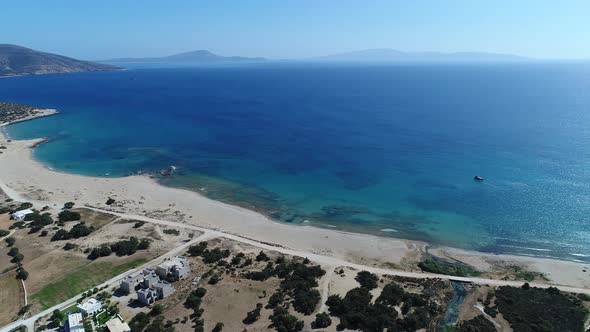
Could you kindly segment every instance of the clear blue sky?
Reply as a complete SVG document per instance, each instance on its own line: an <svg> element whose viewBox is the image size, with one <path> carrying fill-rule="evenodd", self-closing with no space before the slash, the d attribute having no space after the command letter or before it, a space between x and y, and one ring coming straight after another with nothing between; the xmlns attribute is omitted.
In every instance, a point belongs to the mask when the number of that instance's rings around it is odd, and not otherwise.
<svg viewBox="0 0 590 332"><path fill-rule="evenodd" d="M206 49L224 55L263 56L273 58L301 58L369 48L392 48L409 51L476 51L509 53L541 58L590 58L590 0L559 1L535 0L491 0L487 1L467 0L274 0L215 0L207 1L185 0L100 0L38 0L0 0L0 43L10 43L86 59L100 59L129 56L157 56L198 49Z"/></svg>

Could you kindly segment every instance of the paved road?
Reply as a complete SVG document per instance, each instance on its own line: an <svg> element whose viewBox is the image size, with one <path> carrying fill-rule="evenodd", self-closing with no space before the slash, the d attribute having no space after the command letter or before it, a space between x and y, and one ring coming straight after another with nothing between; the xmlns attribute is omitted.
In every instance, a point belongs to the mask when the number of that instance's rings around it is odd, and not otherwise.
<svg viewBox="0 0 590 332"><path fill-rule="evenodd" d="M99 288L106 286L111 286L133 272L140 271L146 267L156 265L166 258L176 255L197 242L203 241L211 238L210 234L205 233L188 242L136 268L127 271L97 286ZM0 327L0 332L7 332L22 325L26 326L28 332L33 332L35 323L38 319L51 314L54 310L67 308L76 303L81 297L81 293L75 297L54 306L26 319L21 319L1 328Z"/></svg>
<svg viewBox="0 0 590 332"><path fill-rule="evenodd" d="M353 268L359 270L364 270L378 274L417 278L438 278L455 281L494 286L514 286L518 287L522 286L523 281L511 281L471 277L461 277L421 272L414 272L369 266L353 263L339 258L321 255L300 250L292 249L260 242L234 234L208 229L207 228L170 221L156 219L148 217L135 215L131 214L117 213L95 208L90 208L96 211L113 214L122 218L146 221L152 223L195 230L208 234L210 238L221 237L251 245L262 249L271 250L294 256L306 257L311 260L319 264L338 267L340 266ZM528 283L532 286L541 288L556 287L565 292L582 293L590 295L590 289L550 284L532 283Z"/></svg>

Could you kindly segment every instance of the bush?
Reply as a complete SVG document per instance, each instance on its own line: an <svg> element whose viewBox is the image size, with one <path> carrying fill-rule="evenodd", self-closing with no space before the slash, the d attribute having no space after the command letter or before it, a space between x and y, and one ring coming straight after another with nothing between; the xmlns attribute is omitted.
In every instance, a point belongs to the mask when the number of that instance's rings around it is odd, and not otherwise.
<svg viewBox="0 0 590 332"><path fill-rule="evenodd" d="M109 197L106 202L105 204L107 205L111 205L115 203L115 200L113 198Z"/></svg>
<svg viewBox="0 0 590 332"><path fill-rule="evenodd" d="M146 238L142 238L139 243L137 247L138 250L145 250L149 248L151 241L150 239Z"/></svg>
<svg viewBox="0 0 590 332"><path fill-rule="evenodd" d="M68 202L64 204L63 209L70 209L74 207L75 203L73 202Z"/></svg>
<svg viewBox="0 0 590 332"><path fill-rule="evenodd" d="M458 332L495 332L497 331L493 323L492 323L482 315L478 315L470 320L459 323L456 330Z"/></svg>
<svg viewBox="0 0 590 332"><path fill-rule="evenodd" d="M255 260L259 262L262 261L268 261L270 258L262 251L260 251L258 255L257 255L255 259L257 259Z"/></svg>
<svg viewBox="0 0 590 332"><path fill-rule="evenodd" d="M498 310L510 324L514 331L583 331L586 317L588 313L588 309L579 301L573 301L568 294L561 293L557 288L551 287L546 289L542 289L533 287L526 289L518 287L502 286L497 289L495 293L496 297L495 303Z"/></svg>
<svg viewBox="0 0 590 332"><path fill-rule="evenodd" d="M167 229L163 230L164 235L165 234L178 236L181 233L178 230L174 229Z"/></svg>
<svg viewBox="0 0 590 332"><path fill-rule="evenodd" d="M262 304L260 303L259 302L256 306L256 308L251 311L248 312L246 316L243 320L242 322L245 324L252 324L257 321L260 317L260 313L262 308Z"/></svg>
<svg viewBox="0 0 590 332"><path fill-rule="evenodd" d="M318 313L320 314L316 314L316 318L311 324L313 329L325 328L329 327L332 323L330 316L326 313Z"/></svg>
<svg viewBox="0 0 590 332"><path fill-rule="evenodd" d="M360 287L366 288L370 290L377 288L378 277L376 275L366 271L360 271L355 278L355 280L362 286Z"/></svg>
<svg viewBox="0 0 590 332"><path fill-rule="evenodd" d="M0 238L3 237L8 236L6 235L10 234L10 232L6 230L2 229L0 229Z"/></svg>
<svg viewBox="0 0 590 332"><path fill-rule="evenodd" d="M139 228L145 224L145 221L136 221L133 227L135 228Z"/></svg>

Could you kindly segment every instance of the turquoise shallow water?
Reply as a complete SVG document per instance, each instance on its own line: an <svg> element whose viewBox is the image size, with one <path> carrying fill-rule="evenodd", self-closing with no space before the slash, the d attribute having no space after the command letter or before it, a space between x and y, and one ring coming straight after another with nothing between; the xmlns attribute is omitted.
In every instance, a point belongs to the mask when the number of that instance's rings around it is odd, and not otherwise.
<svg viewBox="0 0 590 332"><path fill-rule="evenodd" d="M179 166L179 174L162 181L165 185L207 190L207 196L260 210L283 222L303 223L427 241L469 249L590 261L590 174L587 170L590 159L590 66L583 64L364 66L330 66L309 64L202 68L133 69L123 72L23 77L0 80L0 99L60 109L58 116L12 125L6 129L13 138L50 137L50 141L35 149L35 157L57 170L99 176L120 176L139 171L155 171L170 165ZM486 177L482 183L473 181L474 174Z"/></svg>

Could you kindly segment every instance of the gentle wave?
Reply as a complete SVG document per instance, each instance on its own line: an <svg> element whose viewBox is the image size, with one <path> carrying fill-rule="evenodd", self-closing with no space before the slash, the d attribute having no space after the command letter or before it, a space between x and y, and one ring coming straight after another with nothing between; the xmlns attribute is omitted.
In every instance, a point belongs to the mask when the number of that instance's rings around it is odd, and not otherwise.
<svg viewBox="0 0 590 332"><path fill-rule="evenodd" d="M585 254L573 253L569 253L570 255L578 257L590 257L590 255Z"/></svg>
<svg viewBox="0 0 590 332"><path fill-rule="evenodd" d="M514 248L519 249L531 250L536 251L550 252L552 250L548 249L538 248L524 247L509 245L498 245L498 246Z"/></svg>

